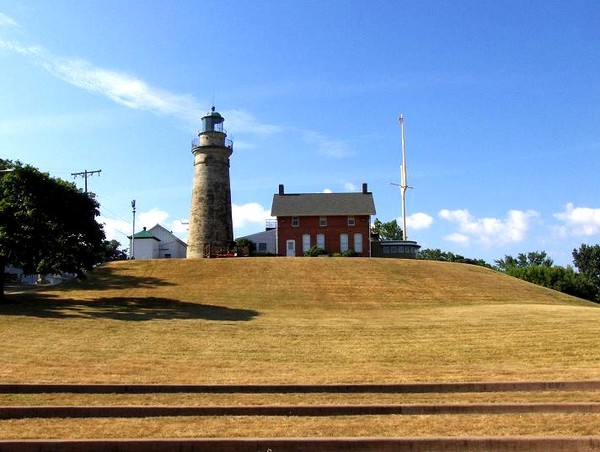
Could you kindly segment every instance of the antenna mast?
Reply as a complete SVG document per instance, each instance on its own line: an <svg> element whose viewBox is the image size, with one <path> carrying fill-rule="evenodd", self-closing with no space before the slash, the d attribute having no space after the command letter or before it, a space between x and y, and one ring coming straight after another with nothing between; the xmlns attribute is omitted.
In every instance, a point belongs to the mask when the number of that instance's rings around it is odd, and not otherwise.
<svg viewBox="0 0 600 452"><path fill-rule="evenodd" d="M406 205L405 201L406 195L406 191L408 187L407 182L406 160L405 151L404 119L401 113L398 119L401 130L401 147L402 161L400 169L401 183L400 182L401 196L402 218L402 226L403 240L407 240L406 219Z"/></svg>

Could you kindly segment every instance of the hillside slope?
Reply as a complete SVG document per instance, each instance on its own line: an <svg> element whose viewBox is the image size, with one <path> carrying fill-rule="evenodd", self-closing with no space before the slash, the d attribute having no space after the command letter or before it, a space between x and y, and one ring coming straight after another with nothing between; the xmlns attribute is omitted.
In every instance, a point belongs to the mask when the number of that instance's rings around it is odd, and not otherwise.
<svg viewBox="0 0 600 452"><path fill-rule="evenodd" d="M597 305L555 292L476 266L437 262L373 259L315 258L247 258L243 259L128 261L108 264L94 271L85 281L20 296L0 308L0 331L8 347L0 347L0 382L25 381L183 383L324 383L363 382L592 379L600 378L600 348L596 346L600 331L600 310Z"/></svg>
<svg viewBox="0 0 600 452"><path fill-rule="evenodd" d="M123 293L138 296L172 297L181 301L204 302L217 300L238 301L241 295L245 303L268 303L272 301L299 303L374 303L428 306L467 304L518 303L564 304L592 306L588 302L531 284L482 267L463 264L415 260L324 258L251 258L243 259L122 261L106 264L90 274L88 280L58 290L63 293L74 291L83 299L89 298L89 289L101 290L103 294L113 296Z"/></svg>

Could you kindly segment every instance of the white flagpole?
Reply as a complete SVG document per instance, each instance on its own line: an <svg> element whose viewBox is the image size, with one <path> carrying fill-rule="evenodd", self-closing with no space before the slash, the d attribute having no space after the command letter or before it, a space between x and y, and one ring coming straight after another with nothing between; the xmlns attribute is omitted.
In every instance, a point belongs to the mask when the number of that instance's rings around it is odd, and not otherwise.
<svg viewBox="0 0 600 452"><path fill-rule="evenodd" d="M407 241L406 216L406 205L405 201L406 195L406 191L408 187L407 182L406 160L405 151L404 121L403 115L401 113L398 119L401 129L401 142L402 162L400 170L401 182L400 187L401 191L402 213L402 223L403 239Z"/></svg>

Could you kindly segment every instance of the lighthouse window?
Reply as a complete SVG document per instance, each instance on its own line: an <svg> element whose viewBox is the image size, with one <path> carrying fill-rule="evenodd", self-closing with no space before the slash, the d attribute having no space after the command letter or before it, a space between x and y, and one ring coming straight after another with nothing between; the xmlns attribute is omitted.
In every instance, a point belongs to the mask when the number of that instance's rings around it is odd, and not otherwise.
<svg viewBox="0 0 600 452"><path fill-rule="evenodd" d="M295 216L296 217L292 217L292 227L299 227L300 223L299 217Z"/></svg>

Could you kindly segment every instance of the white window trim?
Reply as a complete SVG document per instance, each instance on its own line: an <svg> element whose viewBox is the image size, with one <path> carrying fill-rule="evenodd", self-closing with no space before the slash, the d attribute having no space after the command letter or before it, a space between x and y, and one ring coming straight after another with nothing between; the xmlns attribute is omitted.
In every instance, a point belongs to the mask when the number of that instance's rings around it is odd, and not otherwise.
<svg viewBox="0 0 600 452"><path fill-rule="evenodd" d="M310 249L311 245L311 239L310 234L303 234L302 237L302 249L303 253L307 252Z"/></svg>
<svg viewBox="0 0 600 452"><path fill-rule="evenodd" d="M363 250L363 238L361 233L355 233L353 237L354 241L354 251L359 254L362 254ZM357 242L359 245L361 246L357 246Z"/></svg>
<svg viewBox="0 0 600 452"><path fill-rule="evenodd" d="M325 249L325 234L319 233L321 234L317 234L316 239L316 246L322 249Z"/></svg>
<svg viewBox="0 0 600 452"><path fill-rule="evenodd" d="M349 234L344 233L340 234L340 252L343 253L349 250L349 239L348 235Z"/></svg>
<svg viewBox="0 0 600 452"><path fill-rule="evenodd" d="M355 226L356 224L355 217L353 216L348 216L347 219L347 225L351 227Z"/></svg>

